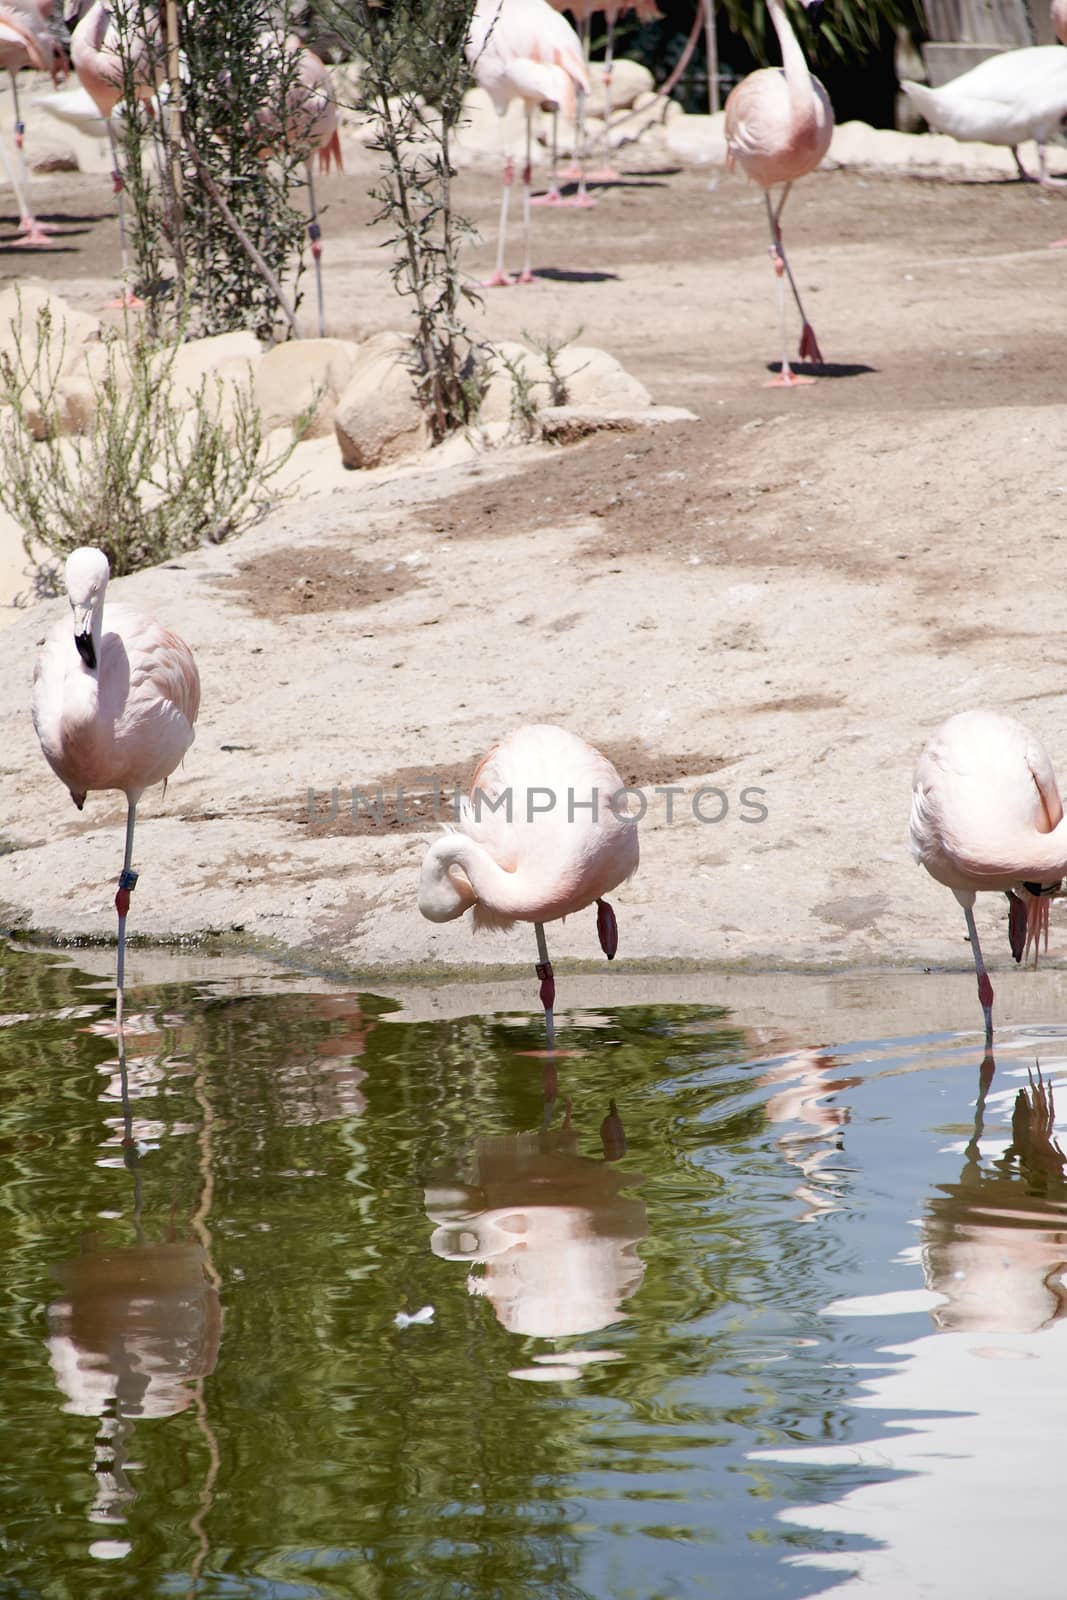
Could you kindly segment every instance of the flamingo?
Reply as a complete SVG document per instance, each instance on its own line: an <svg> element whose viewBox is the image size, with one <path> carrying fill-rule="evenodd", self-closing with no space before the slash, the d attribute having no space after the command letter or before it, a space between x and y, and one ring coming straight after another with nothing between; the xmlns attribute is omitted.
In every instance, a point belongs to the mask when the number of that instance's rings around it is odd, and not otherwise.
<svg viewBox="0 0 1067 1600"><path fill-rule="evenodd" d="M21 181L8 167L6 158L0 150L0 158L14 190L20 210L20 233L14 242L18 245L36 247L49 245L48 230L33 216L28 197L29 179L22 152L23 128L18 103L17 72L25 67L51 72L54 82L58 71L58 46L45 20L45 9L29 0L8 0L0 6L0 67L9 73L14 104L16 163L21 169Z"/></svg>
<svg viewBox="0 0 1067 1600"><path fill-rule="evenodd" d="M343 171L336 102L326 67L320 58L304 45L298 37L291 35L284 40L284 51L293 65L286 92L286 139L290 146L305 152L310 214L308 232L316 277L319 335L325 337L324 306L321 263L322 243L312 172L312 159L317 152L320 172L329 173L333 162ZM258 115L258 125L268 132L277 133L279 118L272 108L264 107ZM277 50L277 35L266 33L260 37L264 49Z"/></svg>
<svg viewBox="0 0 1067 1600"><path fill-rule="evenodd" d="M733 89L724 107L728 170L738 166L764 189L771 239L771 255L778 281L779 314L783 353L780 373L768 386L794 387L816 381L791 372L786 344L783 276L787 278L802 319L799 359L823 360L813 329L808 321L782 242L780 219L793 182L815 169L828 151L834 124L833 111L824 87L809 71L800 45L792 29L782 0L767 0L768 8L780 45L784 68L765 68L752 73ZM801 0L813 16L821 9L822 0ZM784 186L776 207L772 203L770 189L780 184Z"/></svg>
<svg viewBox="0 0 1067 1600"><path fill-rule="evenodd" d="M530 236L532 110L541 105L574 114L578 97L590 91L579 38L569 23L544 0L476 0L464 53L477 81L490 95L498 114L502 116L513 98L522 98L526 117L526 152L523 170L524 202L524 266L515 280L504 274L503 265L508 209L514 166L510 155L505 162L496 265L485 287L532 283Z"/></svg>
<svg viewBox="0 0 1067 1600"><path fill-rule="evenodd" d="M1013 956L1018 963L1033 949L1035 965L1042 936L1047 949L1050 896L1067 873L1067 824L1052 764L1040 740L1013 718L987 711L968 711L949 718L934 734L919 757L914 780L910 826L912 854L937 882L951 888L964 911L985 1022L987 1046L991 1046L993 990L983 959L972 910L977 891L1004 890L1009 900L1009 938Z"/></svg>
<svg viewBox="0 0 1067 1600"><path fill-rule="evenodd" d="M131 866L137 802L145 789L170 777L192 744L200 696L199 674L191 651L181 638L154 620L120 605L104 604L110 570L107 556L100 550L83 546L70 554L65 565L65 584L73 616L73 635L68 621L58 625L41 649L34 670L32 717L46 760L68 789L79 812L90 790L118 790L126 794L128 808L123 866L115 902L118 915L117 1022L122 1027L126 917L138 875Z"/></svg>
<svg viewBox="0 0 1067 1600"><path fill-rule="evenodd" d="M1046 144L1067 115L1067 40L1067 0L1051 0L1052 26L1061 44L1004 51L981 62L976 67L936 89L907 80L900 83L930 126L963 142L978 141L1010 146L1021 178L1054 189L1063 185L1048 174ZM1022 164L1018 145L1029 138L1037 142L1039 175L1035 180Z"/></svg>
<svg viewBox="0 0 1067 1600"><path fill-rule="evenodd" d="M470 797L461 803L458 824L430 845L423 860L418 896L420 913L435 924L452 920L473 908L474 929L510 929L516 921L533 922L538 952L537 968L549 1049L554 1047L554 981L543 924L577 913L596 902L598 941L610 961L618 946L617 921L605 895L633 875L640 859L636 821L621 802L626 790L615 768L604 755L576 735L550 724L523 725L488 752L475 771Z"/></svg>
<svg viewBox="0 0 1067 1600"><path fill-rule="evenodd" d="M144 10L145 31L133 31L129 17L121 24L114 19L114 0L94 0L71 34L70 55L77 77L94 102L107 127L113 162L112 182L117 196L121 261L124 284L129 274L123 196L123 184L111 116L124 96L124 79L129 73L137 99L152 100L166 74L159 15L149 7ZM140 304L125 288L119 304Z"/></svg>
<svg viewBox="0 0 1067 1600"><path fill-rule="evenodd" d="M603 10L606 21L606 38L603 68L605 138L610 127L612 110L611 96L614 56L614 34L620 15L633 10L642 24L656 20L663 17L654 0L587 0L548 0L556 11L569 10L576 19L586 67L591 67L591 19L594 12ZM553 184L548 196L542 197L542 203L565 204ZM620 175L609 167L594 175L602 181L615 181ZM579 126L576 137L580 143L583 130Z"/></svg>

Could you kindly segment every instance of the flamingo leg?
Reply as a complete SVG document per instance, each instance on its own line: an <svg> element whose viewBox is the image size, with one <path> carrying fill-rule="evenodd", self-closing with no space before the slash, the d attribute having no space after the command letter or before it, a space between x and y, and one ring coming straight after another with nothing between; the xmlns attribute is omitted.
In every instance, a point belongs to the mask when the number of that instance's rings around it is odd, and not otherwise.
<svg viewBox="0 0 1067 1600"><path fill-rule="evenodd" d="M992 1009L994 993L983 959L973 912L973 897L972 905L964 905L964 913L975 965L979 996L985 1019L987 1047L992 1045L993 1035Z"/></svg>
<svg viewBox="0 0 1067 1600"><path fill-rule="evenodd" d="M531 264L531 191L532 169L532 110L527 105L526 114L526 138L525 159L522 176L523 184L523 216L524 250L523 266L515 282L519 284L528 284L534 281Z"/></svg>
<svg viewBox="0 0 1067 1600"><path fill-rule="evenodd" d="M559 113L558 107L552 111L552 138L549 188L546 193L531 197L531 206L560 205L562 201L558 179L558 129Z"/></svg>
<svg viewBox="0 0 1067 1600"><path fill-rule="evenodd" d="M123 867L115 902L118 918L117 968L116 975L116 1021L121 1036L123 1026L126 924L130 894L136 885L139 876L132 868L132 857L136 810L136 799L129 799Z"/></svg>
<svg viewBox="0 0 1067 1600"><path fill-rule="evenodd" d="M607 30L605 56L603 65L605 142L605 157L606 165L591 175L598 181L618 181L619 173L610 166L610 148L607 142L611 122L612 110L611 90L613 74L614 20L610 13L607 16Z"/></svg>
<svg viewBox="0 0 1067 1600"><path fill-rule="evenodd" d="M25 126L21 118L17 86L17 73L9 69L13 101L14 123L14 142L18 169L23 191L20 201L20 234L15 243L22 245L40 246L49 244L48 234L54 230L35 219L29 204L30 176L23 149Z"/></svg>
<svg viewBox="0 0 1067 1600"><path fill-rule="evenodd" d="M535 970L540 982L540 999L544 1008L547 1045L550 1051L555 1048L554 1017L555 984L553 970L548 955L547 946L543 924L537 921L534 925L538 955L538 962Z"/></svg>
<svg viewBox="0 0 1067 1600"><path fill-rule="evenodd" d="M777 207L772 206L769 190L764 193L771 234L771 258L778 281L779 311L783 350L782 366L779 376L767 384L772 387L789 387L809 385L816 381L813 377L794 374L789 365L785 329L784 284L783 279L787 279L802 319L802 332L799 350L801 360L809 358L821 364L822 358L812 327L807 318L782 242L780 218L792 184L786 184Z"/></svg>
<svg viewBox="0 0 1067 1600"><path fill-rule="evenodd" d="M321 259L322 250L321 235L313 179L312 163L309 158L306 168L309 196L309 219L307 231L310 242L316 279L319 338L325 338L324 299Z"/></svg>
<svg viewBox="0 0 1067 1600"><path fill-rule="evenodd" d="M514 175L514 164L510 154L505 160L501 204L498 227L498 245L495 269L490 277L483 281L482 287L510 286L512 281L504 272L504 256L508 213L511 187Z"/></svg>
<svg viewBox="0 0 1067 1600"><path fill-rule="evenodd" d="M113 164L112 173L113 188L117 198L122 285L121 293L111 304L118 307L131 308L141 307L143 303L128 287L129 263L126 233L124 197L124 182L119 162L119 156L113 128L109 117L107 124L109 141Z"/></svg>

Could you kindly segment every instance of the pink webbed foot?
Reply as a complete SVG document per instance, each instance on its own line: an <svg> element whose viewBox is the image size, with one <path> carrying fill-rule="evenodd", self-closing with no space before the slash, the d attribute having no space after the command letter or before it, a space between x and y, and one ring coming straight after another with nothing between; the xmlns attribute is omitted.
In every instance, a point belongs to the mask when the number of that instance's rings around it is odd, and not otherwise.
<svg viewBox="0 0 1067 1600"><path fill-rule="evenodd" d="M790 368L786 368L774 377L766 381L763 386L773 388L790 388L814 385L818 381L813 377L794 373Z"/></svg>
<svg viewBox="0 0 1067 1600"><path fill-rule="evenodd" d="M598 199L584 191L580 191L574 195L562 197L559 203L561 207L580 209L590 209L598 205Z"/></svg>
<svg viewBox="0 0 1067 1600"><path fill-rule="evenodd" d="M105 303L105 309L144 309L145 302L130 291L123 290L111 300Z"/></svg>
<svg viewBox="0 0 1067 1600"><path fill-rule="evenodd" d="M52 242L49 236L49 230L34 219L22 219L20 225L21 231L13 242L16 246L29 247L49 247Z"/></svg>
<svg viewBox="0 0 1067 1600"><path fill-rule="evenodd" d="M508 275L500 271L494 271L489 278L481 281L480 286L484 288L501 287L507 287L514 286L515 280Z"/></svg>
<svg viewBox="0 0 1067 1600"><path fill-rule="evenodd" d="M529 269L523 269L513 281L515 285L527 285L535 282L535 274Z"/></svg>
<svg viewBox="0 0 1067 1600"><path fill-rule="evenodd" d="M1067 237L1051 242L1048 247L1051 249L1056 249L1067 248Z"/></svg>
<svg viewBox="0 0 1067 1600"><path fill-rule="evenodd" d="M553 187L544 193L531 196L530 205L535 206L559 206L566 203L558 187Z"/></svg>

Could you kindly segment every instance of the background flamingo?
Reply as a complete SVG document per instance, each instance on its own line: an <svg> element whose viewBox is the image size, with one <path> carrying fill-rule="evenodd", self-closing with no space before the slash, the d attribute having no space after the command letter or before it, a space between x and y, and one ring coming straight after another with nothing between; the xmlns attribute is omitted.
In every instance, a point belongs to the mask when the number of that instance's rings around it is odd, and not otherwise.
<svg viewBox="0 0 1067 1600"><path fill-rule="evenodd" d="M80 811L90 790L117 790L126 794L128 808L124 861L115 905L118 914L117 1019L122 1024L126 917L137 876L131 865L137 802L145 789L168 779L193 742L200 697L199 675L192 653L182 639L154 620L120 605L104 605L110 565L104 552L91 548L80 548L67 557L65 583L74 621L59 624L38 655L34 674L32 716L44 755Z"/></svg>
<svg viewBox="0 0 1067 1600"><path fill-rule="evenodd" d="M0 149L5 170L15 192L20 212L20 234L14 242L19 245L37 247L49 244L48 229L35 218L29 203L29 177L22 151L24 130L18 105L17 73L24 68L51 72L54 81L58 73L61 57L58 45L46 21L52 0L46 0L43 7L32 0L7 0L0 7L0 67L9 73L14 104L16 172L8 169L6 157Z"/></svg>
<svg viewBox="0 0 1067 1600"><path fill-rule="evenodd" d="M642 24L659 19L662 15L654 0L587 0L548 0L556 11L570 10L578 25L578 31L587 70L591 68L591 18L596 11L603 10L606 22L606 37L602 76L605 104L604 111L605 139L610 128L612 112L611 92L614 58L614 36L619 17L629 11L634 11ZM609 167L592 175L603 181L617 181L619 174ZM579 148L584 137L583 120L580 116L576 128L576 136ZM557 196L557 203L565 203Z"/></svg>
<svg viewBox="0 0 1067 1600"><path fill-rule="evenodd" d="M783 0L767 0L768 9L782 50L783 69L765 68L748 75L729 95L725 109L727 164L731 172L739 164L747 176L763 186L771 235L771 254L778 280L779 310L783 354L780 375L769 385L790 387L815 381L792 373L786 343L783 275L787 277L802 318L799 357L821 363L823 359L813 330L808 320L782 242L780 219L793 182L815 169L828 151L834 124L833 112L824 87L812 76L786 14ZM823 0L802 0L809 13L817 13ZM784 185L777 206L772 205L771 188Z"/></svg>
<svg viewBox="0 0 1067 1600"><path fill-rule="evenodd" d="M984 964L973 913L976 893L987 889L1008 892L1010 945L1017 962L1033 948L1036 965L1041 936L1047 945L1050 895L1067 871L1067 825L1053 767L1040 741L1016 720L992 712L969 711L949 718L934 734L919 757L914 780L910 832L913 855L935 880L952 889L964 912L973 954L988 1043L992 1042L993 989Z"/></svg>
<svg viewBox="0 0 1067 1600"><path fill-rule="evenodd" d="M505 160L496 267L485 286L502 286L533 281L530 252L532 110L543 105L575 115L578 95L588 94L589 85L578 37L568 22L544 0L477 0L466 47L467 58L478 84L488 92L499 115L503 115L513 98L522 98L526 116L526 152L523 172L524 264L516 280L508 277L503 268L509 199L515 166L510 155Z"/></svg>
<svg viewBox="0 0 1067 1600"><path fill-rule="evenodd" d="M146 7L147 32L135 32L128 17L123 28L116 22L110 0L95 0L75 27L71 40L71 60L80 82L89 94L106 123L113 161L113 183L117 197L122 273L125 286L128 273L128 258L125 231L123 185L112 119L115 109L123 98L124 52L138 99L152 100L165 76L165 55L158 15ZM121 303L136 303L125 287Z"/></svg>
<svg viewBox="0 0 1067 1600"><path fill-rule="evenodd" d="M430 845L423 862L418 899L420 912L434 923L454 920L473 907L474 928L510 929L517 920L534 923L538 954L537 971L550 1049L554 1042L554 981L543 924L578 912L597 902L597 936L609 960L615 956L618 940L615 915L604 896L635 873L639 857L637 823L620 805L617 812L609 802L625 788L611 761L579 737L551 724L524 725L488 752L475 773L470 798L463 802L457 827Z"/></svg>
<svg viewBox="0 0 1067 1600"><path fill-rule="evenodd" d="M980 62L978 66L936 89L904 79L900 84L930 126L961 141L979 141L1010 146L1021 178L1054 188L1062 185L1048 175L1046 145L1067 115L1067 52L1061 46L1067 43L1067 0L1053 0L1051 11L1052 25L1062 45L1041 46L1005 51ZM1034 181L1021 162L1018 145L1029 138L1037 142L1040 176Z"/></svg>
<svg viewBox="0 0 1067 1600"><path fill-rule="evenodd" d="M285 98L286 138L290 146L305 153L310 215L308 230L316 277L319 335L325 336L324 303L321 263L322 246L312 168L313 158L317 152L320 171L328 173L335 161L339 170L343 170L336 102L324 62L292 34L284 40L284 52L296 67L289 80ZM277 132L279 118L272 108L264 107L257 121L266 131ZM261 42L267 50L277 50L278 36L268 33L261 36Z"/></svg>

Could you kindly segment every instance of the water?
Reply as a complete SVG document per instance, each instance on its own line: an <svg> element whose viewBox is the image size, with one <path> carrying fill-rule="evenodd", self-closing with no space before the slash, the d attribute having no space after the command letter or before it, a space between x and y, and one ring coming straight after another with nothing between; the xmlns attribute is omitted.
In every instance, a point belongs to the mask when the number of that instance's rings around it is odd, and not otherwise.
<svg viewBox="0 0 1067 1600"><path fill-rule="evenodd" d="M163 985L134 995L125 1108L106 986L53 956L0 951L0 1175L4 1302L0 1325L0 1596L27 1600L197 1596L220 1600L461 1600L687 1600L847 1593L998 1596L1025 1580L1029 1596L1060 1594L1060 1454L1066 1416L1067 1206L1061 1159L1039 1128L1010 1130L1015 1097L1038 1057L1048 1081L1067 1070L1065 1042L1054 1029L1012 1031L983 1105L975 1037L940 1035L844 1044L755 1060L740 1021L713 1007L631 1008L563 1017L557 1099L547 1119L539 1021L517 1016L399 1025L386 998L342 993L240 993L224 981Z"/></svg>

